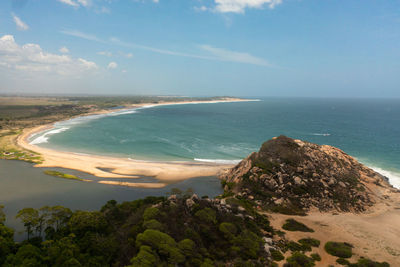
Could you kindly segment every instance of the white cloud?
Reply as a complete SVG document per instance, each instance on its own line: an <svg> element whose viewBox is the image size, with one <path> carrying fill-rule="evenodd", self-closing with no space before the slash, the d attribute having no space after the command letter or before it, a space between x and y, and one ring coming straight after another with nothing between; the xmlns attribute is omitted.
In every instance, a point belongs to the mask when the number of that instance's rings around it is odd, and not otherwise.
<svg viewBox="0 0 400 267"><path fill-rule="evenodd" d="M268 5L271 9L275 7L277 5L282 3L282 0L214 0L216 5L214 9L216 12L225 13L244 13L246 8L252 8L259 9L263 7L264 5Z"/></svg>
<svg viewBox="0 0 400 267"><path fill-rule="evenodd" d="M68 35L77 37L88 40L92 41L101 42L99 43L103 43L105 42L98 38L94 35L83 33L79 31L73 30L63 30L65 31L61 31L61 33Z"/></svg>
<svg viewBox="0 0 400 267"><path fill-rule="evenodd" d="M261 58L256 57L250 54L245 52L241 52L233 51L227 49L219 48L208 45L199 45L198 48L203 52L202 54L194 53L188 53L164 49L162 49L144 45L122 41L115 37L110 38L109 41L104 40L97 37L93 35L82 33L78 31L62 31L62 33L73 36L85 39L99 42L99 43L116 45L133 49L139 49L159 54L174 56L185 57L197 59L220 61L234 62L257 65L262 66L272 67L276 67ZM204 54L205 51L208 54Z"/></svg>
<svg viewBox="0 0 400 267"><path fill-rule="evenodd" d="M96 53L99 55L110 57L112 56L112 53L108 51L101 51Z"/></svg>
<svg viewBox="0 0 400 267"><path fill-rule="evenodd" d="M117 68L118 64L115 62L110 62L107 67L109 69L113 69Z"/></svg>
<svg viewBox="0 0 400 267"><path fill-rule="evenodd" d="M22 71L27 71L27 73L35 72L50 73L55 73L61 75L72 75L79 74L86 71L92 71L98 69L97 64L80 58L74 59L67 55L61 55L44 52L38 44L33 44L29 43L21 46L15 42L13 35L5 35L0 38L0 67Z"/></svg>
<svg viewBox="0 0 400 267"><path fill-rule="evenodd" d="M78 3L83 6L86 7L91 5L91 1L89 0L77 0Z"/></svg>
<svg viewBox="0 0 400 267"><path fill-rule="evenodd" d="M17 16L13 13L12 12L12 16L14 21L16 25L18 30L24 31L29 29L29 26L24 22Z"/></svg>
<svg viewBox="0 0 400 267"><path fill-rule="evenodd" d="M70 6L77 7L80 5L72 0L57 0L62 3Z"/></svg>
<svg viewBox="0 0 400 267"><path fill-rule="evenodd" d="M97 7L95 8L95 12L99 14L107 14L111 13L111 10L108 8L104 6L100 6L102 7Z"/></svg>
<svg viewBox="0 0 400 267"><path fill-rule="evenodd" d="M78 6L88 7L92 5L92 4L91 0L57 0L60 2L67 5L74 7L80 7Z"/></svg>
<svg viewBox="0 0 400 267"><path fill-rule="evenodd" d="M215 56L215 58L221 61L237 62L263 66L271 66L268 62L263 59L254 56L248 53L232 51L230 50L219 48L214 47L209 45L200 45L201 49L210 53Z"/></svg>
<svg viewBox="0 0 400 267"><path fill-rule="evenodd" d="M132 0L135 2L142 2L143 3L149 1L147 0ZM154 3L159 3L159 0L149 0Z"/></svg>
<svg viewBox="0 0 400 267"><path fill-rule="evenodd" d="M59 51L60 52L64 54L69 53L69 49L66 47L64 46L60 48Z"/></svg>
<svg viewBox="0 0 400 267"><path fill-rule="evenodd" d="M201 6L197 7L194 7L193 9L198 12L203 12L208 10L209 9L205 6Z"/></svg>

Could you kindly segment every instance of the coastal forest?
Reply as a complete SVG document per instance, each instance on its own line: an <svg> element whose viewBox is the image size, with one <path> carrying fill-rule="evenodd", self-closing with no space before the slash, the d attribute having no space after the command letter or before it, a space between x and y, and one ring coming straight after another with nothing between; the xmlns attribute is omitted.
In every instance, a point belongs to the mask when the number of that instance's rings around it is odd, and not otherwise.
<svg viewBox="0 0 400 267"><path fill-rule="evenodd" d="M265 266L268 262L268 256L264 250L262 236L272 236L273 231L265 217L254 212L248 212L238 206L223 205L219 200L198 197L184 193L167 197L152 197L119 204L112 200L102 207L100 211L73 211L62 206L44 207L40 209L26 208L19 211L17 218L21 220L25 228L26 240L17 244L13 240L14 231L4 225L5 217L2 211L0 219L0 266L225 266L228 262L240 266Z"/></svg>

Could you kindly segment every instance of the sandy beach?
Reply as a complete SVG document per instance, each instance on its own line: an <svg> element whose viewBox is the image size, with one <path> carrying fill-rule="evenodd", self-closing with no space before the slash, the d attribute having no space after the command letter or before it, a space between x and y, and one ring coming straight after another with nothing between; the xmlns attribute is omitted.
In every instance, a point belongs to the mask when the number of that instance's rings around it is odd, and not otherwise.
<svg viewBox="0 0 400 267"><path fill-rule="evenodd" d="M223 170L233 166L229 164L222 164L198 162L169 162L145 161L123 158L95 155L91 155L61 151L45 148L31 144L28 140L31 135L53 128L54 123L48 125L44 125L24 130L22 134L18 136L16 141L17 145L24 149L38 153L42 156L43 162L34 166L36 167L59 167L77 170L91 174L101 178L116 178L131 179L140 178L144 176L152 177L160 181L160 183L135 183L131 180L128 182L97 181L100 183L114 185L150 188L158 188L166 186L168 183L172 183L196 177L207 176L214 176ZM117 112L143 107L152 106L210 103L230 102L253 101L243 99L231 98L227 98L222 100L208 101L165 102L156 104L152 103L139 104L116 110L103 110L96 112L86 114L78 117Z"/></svg>
<svg viewBox="0 0 400 267"><path fill-rule="evenodd" d="M304 216L300 216L286 215L274 213L265 213L270 218L271 224L274 228L285 231L288 239L296 241L302 238L312 237L321 241L321 246L318 248L313 248L313 252L319 253L323 260L316 266L339 266L336 262L337 257L329 255L324 249L324 244L329 241L347 242L353 245L353 257L349 260L354 263L360 256L383 262L384 261L388 262L391 266L400 266L400 194L395 191L385 191L386 197L381 199L364 213L340 212L342 213L313 211ZM287 218L292 218L307 225L316 232L311 233L286 231L281 228ZM278 266L284 266L281 262Z"/></svg>

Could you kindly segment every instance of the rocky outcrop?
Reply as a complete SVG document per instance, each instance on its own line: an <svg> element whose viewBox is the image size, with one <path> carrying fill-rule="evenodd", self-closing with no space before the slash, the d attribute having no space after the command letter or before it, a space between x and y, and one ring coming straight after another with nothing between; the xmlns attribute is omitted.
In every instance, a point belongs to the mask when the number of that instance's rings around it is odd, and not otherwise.
<svg viewBox="0 0 400 267"><path fill-rule="evenodd" d="M275 211L294 214L301 213L315 207L322 211L332 210L345 211L363 211L374 203L377 197L371 185L393 190L385 177L365 166L339 149L328 145L319 145L299 140L295 140L284 136L279 136L264 143L259 151L252 154L237 165L221 175L226 191L234 194L238 197L244 198L254 202L260 206Z"/></svg>

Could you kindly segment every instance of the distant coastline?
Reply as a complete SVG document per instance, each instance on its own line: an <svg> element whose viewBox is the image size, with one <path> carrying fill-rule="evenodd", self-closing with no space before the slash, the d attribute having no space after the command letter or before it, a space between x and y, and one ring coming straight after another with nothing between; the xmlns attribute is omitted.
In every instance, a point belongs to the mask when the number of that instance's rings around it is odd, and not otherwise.
<svg viewBox="0 0 400 267"><path fill-rule="evenodd" d="M78 170L94 175L100 178L107 178L130 179L127 181L117 181L113 182L98 180L99 183L134 187L153 188L158 188L166 186L167 184L191 178L203 176L214 176L227 168L232 167L234 163L226 162L206 162L202 161L192 162L173 162L145 161L127 158L122 158L69 152L40 147L33 142L29 140L33 135L52 129L57 121L53 123L26 129L17 137L16 142L19 147L40 154L44 161L34 166L37 167L59 167ZM223 99L202 101L165 102L159 103L144 103L131 105L120 109L114 109L100 110L69 118L74 119L83 117L100 115L119 114L142 108L171 105L196 104L206 104L219 103L261 101L256 99L224 98ZM159 183L135 183L133 179L143 177L144 176L152 177L159 180Z"/></svg>

